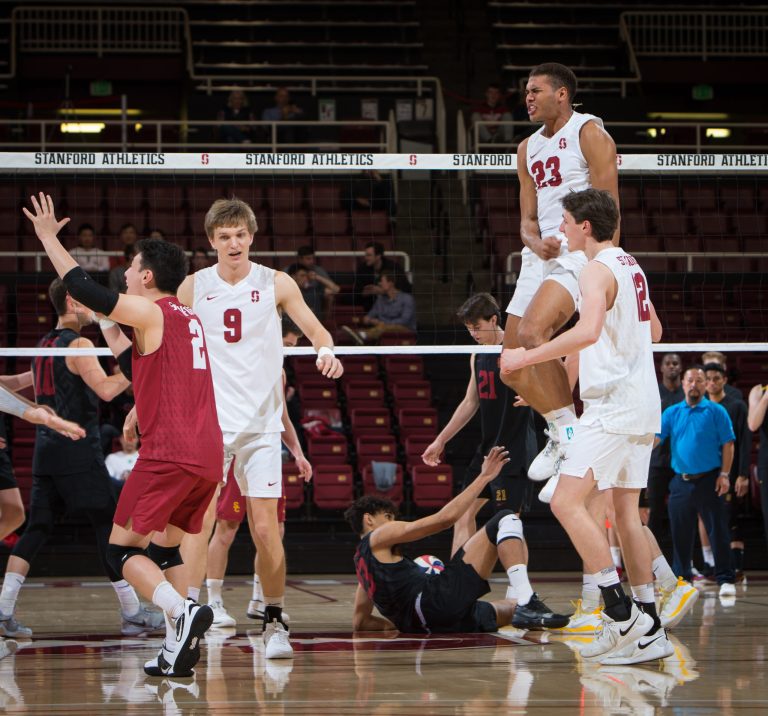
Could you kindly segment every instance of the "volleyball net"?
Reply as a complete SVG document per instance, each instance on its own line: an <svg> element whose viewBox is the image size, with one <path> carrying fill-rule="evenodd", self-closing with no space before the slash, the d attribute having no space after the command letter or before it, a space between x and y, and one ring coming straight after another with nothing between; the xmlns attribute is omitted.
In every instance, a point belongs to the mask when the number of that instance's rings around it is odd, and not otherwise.
<svg viewBox="0 0 768 716"><path fill-rule="evenodd" d="M39 190L53 195L58 215L72 218L60 237L70 250L83 243L81 227L90 227L100 257L98 279L108 282L110 271L122 263L125 244L153 232L198 253L198 261L213 261L203 227L204 216L214 199L235 196L253 206L259 228L252 247L252 259L280 270L295 266L299 249L309 246L334 285L332 293L300 273L294 276L305 283L305 294L345 352L388 353L460 353L478 350L455 317L456 308L474 291L490 291L504 308L515 289L521 247L519 200L515 154L184 153L38 152L0 154L0 361L23 360L51 325L54 316L45 292L52 277L50 265L20 208ZM656 348L693 354L714 347L736 354L754 363L759 372L768 343L768 154L635 154L619 156L622 245L637 258L649 277L651 295L665 328L664 342ZM381 266L369 256L382 250L399 289L414 295L416 330L383 336L374 344L356 348L343 326L360 329L376 298L374 285Z"/></svg>

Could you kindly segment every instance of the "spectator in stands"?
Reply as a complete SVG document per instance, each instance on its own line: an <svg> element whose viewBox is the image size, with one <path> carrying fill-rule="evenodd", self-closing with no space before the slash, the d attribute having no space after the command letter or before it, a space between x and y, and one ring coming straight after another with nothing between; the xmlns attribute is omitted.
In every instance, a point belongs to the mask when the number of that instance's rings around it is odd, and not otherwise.
<svg viewBox="0 0 768 716"><path fill-rule="evenodd" d="M399 291L411 293L413 288L398 263L386 257L383 245L378 242L371 241L364 246L364 254L362 262L357 266L353 290L356 302L368 310L372 308L376 297L383 293L378 280L383 271L391 272L397 276L397 287Z"/></svg>
<svg viewBox="0 0 768 716"><path fill-rule="evenodd" d="M301 291L305 302L315 314L319 320L323 320L324 312L324 298L326 289L317 282L311 282L309 278L309 273L306 268L297 263L289 266L286 273L294 279Z"/></svg>
<svg viewBox="0 0 768 716"><path fill-rule="evenodd" d="M125 293L127 289L125 278L125 273L127 269L132 263L135 252L134 245L131 243L124 246L123 253L123 262L110 270L109 277L109 287L114 291Z"/></svg>
<svg viewBox="0 0 768 716"><path fill-rule="evenodd" d="M383 210L388 212L390 217L394 217L396 212L394 201L394 195L390 181L384 178L381 173L375 170L365 170L362 176L350 182L349 191L347 202L350 211L359 210L379 211Z"/></svg>
<svg viewBox="0 0 768 716"><path fill-rule="evenodd" d="M139 239L138 231L133 223L127 223L120 227L118 234L118 238L121 245L121 248L126 246L135 244Z"/></svg>
<svg viewBox="0 0 768 716"><path fill-rule="evenodd" d="M379 278L379 286L381 291L373 307L363 319L363 323L371 328L357 331L346 325L341 328L358 343L362 345L368 340L377 340L385 333L416 332L415 302L412 295L398 290L396 285L397 277L392 271L382 271Z"/></svg>
<svg viewBox="0 0 768 716"><path fill-rule="evenodd" d="M752 434L748 426L748 411L746 403L739 397L727 394L724 389L727 383L726 371L720 363L713 362L704 365L708 400L719 404L726 409L733 425L735 437L735 453L732 468L730 472L731 492L727 505L729 510L729 523L731 535L731 551L737 581L743 581L743 570L744 540L741 515L742 501L749 491L749 471L752 443Z"/></svg>
<svg viewBox="0 0 768 716"><path fill-rule="evenodd" d="M505 103L505 96L500 86L494 82L487 86L485 93L485 101L474 109L471 115L472 124L478 121L501 121L505 122L512 121L512 115ZM481 144L503 144L512 142L512 126L488 125L482 125L479 129L478 137Z"/></svg>
<svg viewBox="0 0 768 716"><path fill-rule="evenodd" d="M739 389L729 384L727 379L728 373L727 360L724 353L717 351L709 351L703 353L701 356L701 364L706 365L710 363L716 363L722 366L725 373L726 379L724 390L727 395L738 399L743 400L743 394Z"/></svg>
<svg viewBox="0 0 768 716"><path fill-rule="evenodd" d="M326 270L316 262L316 258L314 248L308 245L302 245L297 251L297 255L295 265L302 267L307 270L309 283L314 287L322 286L327 300L339 293L340 289L339 285L334 282ZM289 266L283 270L288 273L291 267Z"/></svg>
<svg viewBox="0 0 768 716"><path fill-rule="evenodd" d="M85 223L80 225L77 232L77 246L70 252L72 256L85 271L104 272L109 271L109 257L100 249L96 248L95 243L95 230L91 224Z"/></svg>
<svg viewBox="0 0 768 716"><path fill-rule="evenodd" d="M760 383L752 387L749 394L748 419L748 426L753 432L758 432L759 444L757 463L757 471L760 488L760 495L766 540L768 543L768 386Z"/></svg>
<svg viewBox="0 0 768 716"><path fill-rule="evenodd" d="M666 500L669 490L669 483L674 475L671 465L671 454L667 443L658 446L653 450L650 463L648 484L645 490L645 505L641 504L641 508L646 506L649 511L647 525L657 538L661 540L666 514ZM670 406L683 400L684 394L681 383L682 365L680 355L673 353L663 355L660 367L662 378L658 385L662 412Z"/></svg>
<svg viewBox="0 0 768 716"><path fill-rule="evenodd" d="M242 122L242 124L236 125L229 124L218 127L219 138L223 143L238 144L250 143L252 140L250 122L254 121L254 117L248 108L248 103L245 93L240 90L234 90L229 94L226 106L217 114L217 120L224 122Z"/></svg>
<svg viewBox="0 0 768 716"><path fill-rule="evenodd" d="M118 497L124 483L137 461L139 456L138 449L138 440L126 438L125 435L120 435L121 450L108 454L105 460L106 467L112 481L113 492Z"/></svg>
<svg viewBox="0 0 768 716"><path fill-rule="evenodd" d="M194 273L211 265L210 257L208 251L205 247L197 247L193 250L190 262L190 273Z"/></svg>
<svg viewBox="0 0 768 716"><path fill-rule="evenodd" d="M274 122L291 121L300 120L304 112L301 108L292 102L288 89L284 87L277 88L274 98L275 106L264 109L262 113L262 120ZM298 133L295 126L278 128L277 135L278 142L283 143L293 143L297 141Z"/></svg>
<svg viewBox="0 0 768 716"><path fill-rule="evenodd" d="M730 473L733 461L735 437L731 421L725 408L705 398L706 377L702 366L694 366L684 373L682 383L685 399L681 402L671 406L662 413L662 427L656 443L670 438L672 457L671 464L676 474L670 484L670 494L668 506L674 553L673 572L692 582L691 566L698 513L703 517L712 547L715 564L715 576L720 588L720 596L735 596L735 576L732 563L726 501L730 486Z"/></svg>
<svg viewBox="0 0 768 716"><path fill-rule="evenodd" d="M157 228L152 228L148 234L148 238L153 239L167 240L166 234L161 229Z"/></svg>

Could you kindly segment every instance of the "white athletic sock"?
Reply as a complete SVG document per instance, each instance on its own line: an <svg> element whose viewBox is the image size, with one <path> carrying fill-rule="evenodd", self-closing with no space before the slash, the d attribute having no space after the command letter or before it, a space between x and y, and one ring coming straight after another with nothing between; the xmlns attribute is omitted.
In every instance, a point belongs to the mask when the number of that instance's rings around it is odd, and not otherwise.
<svg viewBox="0 0 768 716"><path fill-rule="evenodd" d="M253 584L252 595L251 599L254 601L264 601L264 599L259 577L258 575L254 573L253 578Z"/></svg>
<svg viewBox="0 0 768 716"><path fill-rule="evenodd" d="M187 596L188 598L194 600L192 601L198 602L201 590L201 587L188 587L188 591Z"/></svg>
<svg viewBox="0 0 768 716"><path fill-rule="evenodd" d="M652 561L652 569L654 576L664 589L669 591L675 588L677 584L677 579L664 555L660 555Z"/></svg>
<svg viewBox="0 0 768 716"><path fill-rule="evenodd" d="M533 590L530 584L527 572L527 566L524 564L516 564L507 569L507 574L509 579L510 585L507 590L506 597L509 599L516 599L519 606L527 605L533 594Z"/></svg>
<svg viewBox="0 0 768 716"><path fill-rule="evenodd" d="M702 550L702 555L705 563L710 567L714 567L715 563L713 553L711 546L708 547L703 545Z"/></svg>
<svg viewBox="0 0 768 716"><path fill-rule="evenodd" d="M633 598L637 601L644 604L655 604L654 591L653 583L647 583L649 584L633 585L631 587Z"/></svg>
<svg viewBox="0 0 768 716"><path fill-rule="evenodd" d="M153 593L152 602L170 616L174 620L178 618L184 611L184 599L174 588L168 581L162 581L156 588Z"/></svg>
<svg viewBox="0 0 768 716"><path fill-rule="evenodd" d="M574 403L569 405L543 414L543 416L547 422L558 428L576 423L578 419L575 412L575 407ZM557 435L555 435L555 439L557 439Z"/></svg>
<svg viewBox="0 0 768 716"><path fill-rule="evenodd" d="M590 575L600 589L600 586L604 588L614 586L612 585L620 584L620 580L617 571L614 567L604 569L597 573Z"/></svg>
<svg viewBox="0 0 768 716"><path fill-rule="evenodd" d="M223 579L206 579L206 586L208 594L208 604L216 602L223 603L222 595Z"/></svg>
<svg viewBox="0 0 768 716"><path fill-rule="evenodd" d="M122 614L127 617L133 616L139 612L140 608L140 603L137 595L134 589L125 579L111 583L119 600Z"/></svg>
<svg viewBox="0 0 768 716"><path fill-rule="evenodd" d="M25 580L25 575L11 572L6 572L3 583L2 590L0 593L0 612L4 615L9 616L13 614L18 597L19 591Z"/></svg>
<svg viewBox="0 0 768 716"><path fill-rule="evenodd" d="M592 574L583 574L582 593L582 603L581 608L583 612L590 613L599 607L601 594L597 582Z"/></svg>
<svg viewBox="0 0 768 716"><path fill-rule="evenodd" d="M617 546L611 546L610 549L614 565L618 568L621 568L622 566L621 548Z"/></svg>

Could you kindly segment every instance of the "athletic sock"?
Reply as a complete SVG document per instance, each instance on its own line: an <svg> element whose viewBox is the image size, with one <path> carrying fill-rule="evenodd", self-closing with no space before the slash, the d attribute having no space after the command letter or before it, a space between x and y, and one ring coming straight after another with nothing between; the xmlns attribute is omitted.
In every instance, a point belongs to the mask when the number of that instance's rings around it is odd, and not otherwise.
<svg viewBox="0 0 768 716"><path fill-rule="evenodd" d="M170 616L174 621L184 612L184 599L174 588L168 581L162 581L156 588L153 593L152 602Z"/></svg>
<svg viewBox="0 0 768 716"><path fill-rule="evenodd" d="M208 594L208 603L223 602L222 593L223 579L206 579L206 586Z"/></svg>
<svg viewBox="0 0 768 716"><path fill-rule="evenodd" d="M533 590L530 583L527 572L527 566L524 564L516 564L507 569L507 574L509 579L510 585L507 590L506 598L511 599L516 599L518 606L524 606L528 604L533 594Z"/></svg>
<svg viewBox="0 0 768 716"><path fill-rule="evenodd" d="M198 602L201 590L201 587L188 587L187 597L193 601Z"/></svg>
<svg viewBox="0 0 768 716"><path fill-rule="evenodd" d="M267 624L275 620L279 621L287 630L287 626L282 615L282 610L284 602L284 597L269 597L265 595L263 598L265 603L264 626L265 629Z"/></svg>
<svg viewBox="0 0 768 716"><path fill-rule="evenodd" d="M670 591L676 587L677 583L677 578L670 566L664 555L660 555L652 561L652 571L655 578L665 590Z"/></svg>
<svg viewBox="0 0 768 716"><path fill-rule="evenodd" d="M120 603L121 611L124 616L129 617L136 615L140 609L140 603L137 595L134 589L125 579L111 582L117 597Z"/></svg>
<svg viewBox="0 0 768 716"><path fill-rule="evenodd" d="M617 546L611 546L610 549L613 562L614 565L617 569L622 567L622 563L621 548Z"/></svg>
<svg viewBox="0 0 768 716"><path fill-rule="evenodd" d="M654 634L661 628L661 622L657 612L655 602L653 599L653 594L651 594L651 601L643 601L636 598L635 601L639 609L653 618L653 625L650 630L646 632L646 636ZM653 588L651 583L650 587L652 592ZM635 590L633 586L633 595Z"/></svg>
<svg viewBox="0 0 768 716"><path fill-rule="evenodd" d="M739 572L743 571L744 548L731 548L732 557L734 569Z"/></svg>
<svg viewBox="0 0 768 716"><path fill-rule="evenodd" d="M264 601L264 599L259 577L258 574L254 573L253 578L253 584L252 595L251 599L254 601Z"/></svg>
<svg viewBox="0 0 768 716"><path fill-rule="evenodd" d="M0 593L0 611L4 615L9 616L13 614L18 597L19 591L25 580L25 576L18 573L6 572L3 583L2 590Z"/></svg>
<svg viewBox="0 0 768 716"><path fill-rule="evenodd" d="M615 568L611 567L591 575L599 587L605 606L604 612L612 619L619 621L624 621L629 618L631 611L631 600L627 597L622 588Z"/></svg>
<svg viewBox="0 0 768 716"><path fill-rule="evenodd" d="M715 563L713 553L711 546L702 546L702 553L703 559L706 565L710 567L714 567Z"/></svg>
<svg viewBox="0 0 768 716"><path fill-rule="evenodd" d="M569 425L576 423L578 419L575 412L575 404L570 404L570 405L547 412L543 414L544 419L551 425L553 425L557 428ZM554 436L555 441L559 438L556 432Z"/></svg>
<svg viewBox="0 0 768 716"><path fill-rule="evenodd" d="M583 574L582 592L581 601L582 599L581 610L585 613L590 613L599 607L600 601L600 589L597 583L594 579L593 575L587 574Z"/></svg>

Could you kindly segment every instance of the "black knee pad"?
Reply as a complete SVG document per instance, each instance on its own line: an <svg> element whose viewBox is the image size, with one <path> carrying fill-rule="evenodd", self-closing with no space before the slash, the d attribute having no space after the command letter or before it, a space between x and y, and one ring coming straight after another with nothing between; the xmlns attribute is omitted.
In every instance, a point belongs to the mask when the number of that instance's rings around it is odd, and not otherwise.
<svg viewBox="0 0 768 716"><path fill-rule="evenodd" d="M106 560L111 569L118 575L122 576L124 565L131 557L138 555L145 555L145 551L137 547L130 547L109 543L106 549Z"/></svg>
<svg viewBox="0 0 768 716"><path fill-rule="evenodd" d="M496 513L485 525L485 531L491 543L495 545L497 543L497 539L500 521L506 516L515 514L512 510L504 509Z"/></svg>
<svg viewBox="0 0 768 716"><path fill-rule="evenodd" d="M181 556L179 546L171 547L162 547L150 542L145 554L163 571L173 567L179 566L183 564L183 560Z"/></svg>

